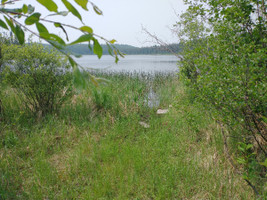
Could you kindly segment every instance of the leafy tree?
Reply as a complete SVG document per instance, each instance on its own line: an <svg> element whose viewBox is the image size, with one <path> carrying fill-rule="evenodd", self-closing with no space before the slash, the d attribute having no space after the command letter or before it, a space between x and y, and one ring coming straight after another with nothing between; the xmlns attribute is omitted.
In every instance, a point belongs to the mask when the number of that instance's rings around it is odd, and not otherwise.
<svg viewBox="0 0 267 200"><path fill-rule="evenodd" d="M267 81L266 76L267 57L266 52L267 32L266 3L262 0L243 0L239 1L229 0L204 0L186 1L189 6L187 12L181 15L181 20L175 25L183 46L182 59L180 62L181 73L187 83L195 98L201 101L209 108L216 109L217 115L215 116L217 120L222 122L232 128L238 125L243 127L241 132L237 133L233 131L231 136L237 137L240 143L241 157L238 161L244 168L244 178L257 194L263 190L266 173L266 168L260 164L266 160L267 154L267 128L266 85Z"/></svg>
<svg viewBox="0 0 267 200"><path fill-rule="evenodd" d="M62 53L68 57L69 61L73 68L76 81L75 82L77 86L81 87L85 87L87 81L80 75L79 66L70 55L66 47L71 45L76 44L87 42L88 44L88 48L92 50L100 59L104 51L99 43L99 39L103 40L106 44L108 46L110 55L114 57L116 62L118 61L119 57L124 55L114 46L115 40L108 40L96 34L91 27L85 25L80 27L76 27L72 25L63 23L57 21L49 20L46 18L31 5L29 4L25 4L21 7L11 9L7 7L11 4L16 4L19 0L1 0L1 6L0 13L4 18L4 20L0 19L0 25L1 27L14 33L18 40L20 44L25 44L25 36L24 31L27 31L36 36L44 40L50 44ZM40 5L45 7L51 14L48 16L54 16L58 15L62 16L66 16L71 13L74 17L78 18L83 24L83 20L81 15L72 3L67 0L61 0L67 11L59 11L57 3L52 0L36 0ZM88 11L88 4L90 4L97 15L102 15L102 11L92 2L89 0L75 0L75 4L80 7L86 11ZM66 43L64 39L57 35L50 32L47 28L42 22L54 24L54 26L59 28L65 33L66 39L69 43ZM74 41L69 41L67 32L66 27L80 31L83 34ZM31 25L35 25L38 31L39 32L35 32L31 29ZM24 23L19 22L18 18L25 18ZM94 76L89 77L96 82L97 82Z"/></svg>
<svg viewBox="0 0 267 200"><path fill-rule="evenodd" d="M69 61L73 68L74 80L74 85L78 88L86 88L88 81L88 77L82 76L79 68L81 68L70 55L67 46L87 42L88 44L88 48L94 52L98 57L100 59L103 53L102 47L99 42L99 39L103 40L107 45L109 54L114 57L117 63L119 59L119 57L124 55L114 46L115 40L108 40L96 34L90 26L85 25L80 27L76 27L72 25L59 22L60 21L49 20L42 15L42 13L38 12L31 4L27 4L26 0L22 7L12 8L8 8L9 5L17 5L15 4L21 0L1 0L0 15L4 18L0 19L0 26L4 29L9 30L14 34L21 45L25 44L25 30L36 36L44 40L50 44L63 54L67 56ZM97 15L102 15L102 11L92 2L89 0L75 0L75 6L67 0L60 1L64 4L66 11L58 11L58 4L52 0L36 0L40 5L45 7L50 12L49 16L54 16L58 15L63 16L70 14L79 19L83 24L83 18L76 8L77 5L83 9L83 10L88 11L88 4L90 4ZM47 23L54 24L54 26L59 28L65 33L67 42L59 36L50 32L47 27L43 23ZM82 35L73 41L68 41L68 34L66 28L71 28L80 31ZM89 74L89 78L93 83L97 84L99 79ZM31 25L35 25L38 31L39 32L34 32ZM17 19L24 18L24 22L22 23ZM78 57L80 55L74 55Z"/></svg>

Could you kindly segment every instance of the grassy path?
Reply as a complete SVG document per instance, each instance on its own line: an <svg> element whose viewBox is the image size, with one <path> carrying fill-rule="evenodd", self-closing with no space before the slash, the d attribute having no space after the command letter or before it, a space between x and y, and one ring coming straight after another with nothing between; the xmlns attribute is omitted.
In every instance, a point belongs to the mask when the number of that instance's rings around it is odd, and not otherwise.
<svg viewBox="0 0 267 200"><path fill-rule="evenodd" d="M63 108L61 114L47 117L41 121L35 122L24 113L18 114L21 108L18 102L12 106L8 102L15 102L14 96L10 95L10 99L3 103L9 108L8 122L1 123L0 166L0 199L161 199L254 199L252 192L245 184L240 177L234 174L233 170L225 159L223 151L223 145L218 127L209 117L200 105L190 103L180 83L173 77L155 77L153 86L161 100L160 108L167 108L171 105L170 112L162 116L157 115L155 109L150 109L143 103L148 89L142 78L132 78L115 75L107 78L113 80L112 86L104 87L97 91L91 90L75 97ZM145 128L140 125L140 121L146 122L151 128Z"/></svg>

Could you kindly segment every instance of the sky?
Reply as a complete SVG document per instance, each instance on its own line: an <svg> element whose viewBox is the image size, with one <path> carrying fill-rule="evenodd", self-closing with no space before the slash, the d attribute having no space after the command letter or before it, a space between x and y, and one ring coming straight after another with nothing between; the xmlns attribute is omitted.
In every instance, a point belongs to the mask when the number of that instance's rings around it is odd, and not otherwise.
<svg viewBox="0 0 267 200"><path fill-rule="evenodd" d="M177 14L181 14L186 8L182 0L92 0L92 2L98 6L103 12L103 16L99 16L93 11L92 6L88 4L89 11L87 12L78 7L73 0L69 0L69 2L73 3L82 15L84 23L85 24L93 28L95 34L100 35L109 40L115 39L120 44L127 44L140 47L153 45L150 38L142 31L142 27L144 27L150 32L156 35L164 41L168 43L177 43L178 41L176 37L172 34L170 29L172 26L178 19ZM66 17L47 17L47 19L54 20L64 23L70 24L80 28L83 24L71 14ZM14 6L19 6L23 4L32 4L36 9L35 11L42 13L42 17L45 16L49 13L46 8L35 2L35 0L23 0L15 4ZM79 37L81 33L68 29L67 29L71 41ZM52 26L46 24L52 32L64 37L64 33ZM54 0L59 6L59 11L64 11L66 9L60 0ZM34 25L29 28L35 31Z"/></svg>

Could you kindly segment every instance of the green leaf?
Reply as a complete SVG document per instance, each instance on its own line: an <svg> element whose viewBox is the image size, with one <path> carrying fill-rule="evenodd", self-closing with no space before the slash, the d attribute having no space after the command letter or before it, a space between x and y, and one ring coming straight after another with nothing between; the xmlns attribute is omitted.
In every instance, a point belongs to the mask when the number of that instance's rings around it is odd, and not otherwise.
<svg viewBox="0 0 267 200"><path fill-rule="evenodd" d="M100 60L101 56L102 58L103 50L97 39L92 40L94 41L94 45L93 50L94 54L96 54Z"/></svg>
<svg viewBox="0 0 267 200"><path fill-rule="evenodd" d="M2 0L1 3L2 4L3 4L9 0Z"/></svg>
<svg viewBox="0 0 267 200"><path fill-rule="evenodd" d="M90 41L89 42L88 47L90 50L91 51L93 51Z"/></svg>
<svg viewBox="0 0 267 200"><path fill-rule="evenodd" d="M3 28L8 30L8 28L4 21L3 22L0 18L0 26Z"/></svg>
<svg viewBox="0 0 267 200"><path fill-rule="evenodd" d="M12 21L5 16L4 17L7 23L11 29L14 34L15 32L15 28L13 22L14 21Z"/></svg>
<svg viewBox="0 0 267 200"><path fill-rule="evenodd" d="M93 38L92 34L87 34L80 36L78 39L68 45L73 45L79 43L86 42L92 40Z"/></svg>
<svg viewBox="0 0 267 200"><path fill-rule="evenodd" d="M248 144L246 147L246 150L248 150L254 147L253 146L252 144Z"/></svg>
<svg viewBox="0 0 267 200"><path fill-rule="evenodd" d="M89 0L75 0L76 3L81 6L84 10L88 11L87 5L88 1Z"/></svg>
<svg viewBox="0 0 267 200"><path fill-rule="evenodd" d="M28 7L25 3L22 8L22 12L25 14L29 13L28 12Z"/></svg>
<svg viewBox="0 0 267 200"><path fill-rule="evenodd" d="M266 167L267 167L267 157L264 162L260 163L262 165Z"/></svg>
<svg viewBox="0 0 267 200"><path fill-rule="evenodd" d="M113 56L113 52L111 47L109 43L106 43L107 47L108 47L108 51L109 55Z"/></svg>
<svg viewBox="0 0 267 200"><path fill-rule="evenodd" d="M94 11L99 15L103 15L103 13L96 5L92 4Z"/></svg>
<svg viewBox="0 0 267 200"><path fill-rule="evenodd" d="M92 34L93 33L93 29L91 27L87 26L83 26L79 29L82 31Z"/></svg>
<svg viewBox="0 0 267 200"><path fill-rule="evenodd" d="M57 42L61 45L65 46L66 45L64 41L61 37L57 36L57 35L44 32L41 32L40 35L40 37L46 40L49 40Z"/></svg>
<svg viewBox="0 0 267 200"><path fill-rule="evenodd" d="M78 64L72 59L74 58L68 57L70 63L73 68Z"/></svg>
<svg viewBox="0 0 267 200"><path fill-rule="evenodd" d="M82 18L80 14L74 6L66 0L62 0L63 3L68 10L75 16L80 19L81 22L82 20Z"/></svg>
<svg viewBox="0 0 267 200"><path fill-rule="evenodd" d="M66 49L64 45L62 45L59 43L53 40L47 39L45 39L46 41L58 50L62 53L66 55L65 53Z"/></svg>
<svg viewBox="0 0 267 200"><path fill-rule="evenodd" d="M1 11L4 13L9 13L14 15L21 14L22 10L23 9L18 9L14 8L16 9L11 9L1 8Z"/></svg>
<svg viewBox="0 0 267 200"><path fill-rule="evenodd" d="M28 14L32 14L34 12L35 8L33 6L29 4L28 7Z"/></svg>
<svg viewBox="0 0 267 200"><path fill-rule="evenodd" d="M61 27L61 24L57 22L55 22L54 25L56 27Z"/></svg>
<svg viewBox="0 0 267 200"><path fill-rule="evenodd" d="M63 16L67 16L69 12L67 11L60 11L62 12L58 12L57 14Z"/></svg>
<svg viewBox="0 0 267 200"><path fill-rule="evenodd" d="M89 75L90 79L93 84L94 84L97 88L99 84L98 83L96 77L90 74Z"/></svg>
<svg viewBox="0 0 267 200"><path fill-rule="evenodd" d="M121 52L118 50L119 55L123 58L124 58L126 54Z"/></svg>
<svg viewBox="0 0 267 200"><path fill-rule="evenodd" d="M113 43L118 42L114 39L110 41L111 44L115 44Z"/></svg>
<svg viewBox="0 0 267 200"><path fill-rule="evenodd" d="M77 65L74 65L73 69L74 85L75 88L79 90L78 91L84 90L86 87L86 83L85 79L83 75L80 71Z"/></svg>
<svg viewBox="0 0 267 200"><path fill-rule="evenodd" d="M243 152L245 152L246 146L246 144L242 142L239 142L238 149Z"/></svg>
<svg viewBox="0 0 267 200"><path fill-rule="evenodd" d="M115 61L116 65L117 64L119 60L118 56L116 54Z"/></svg>
<svg viewBox="0 0 267 200"><path fill-rule="evenodd" d="M25 19L25 24L27 25L31 25L39 21L39 19L41 15L40 13L35 13L31 15Z"/></svg>
<svg viewBox="0 0 267 200"><path fill-rule="evenodd" d="M263 116L262 117L262 118L265 124L266 122L267 124L267 118Z"/></svg>
<svg viewBox="0 0 267 200"><path fill-rule="evenodd" d="M113 52L111 48L108 48L109 55L113 56Z"/></svg>
<svg viewBox="0 0 267 200"><path fill-rule="evenodd" d="M65 29L62 25L61 23L55 22L54 25L55 27L60 28L61 28L61 30L65 33L66 37L66 40L69 41L68 35L66 30Z"/></svg>
<svg viewBox="0 0 267 200"><path fill-rule="evenodd" d="M247 175L243 175L243 179L245 180L249 180L248 176Z"/></svg>
<svg viewBox="0 0 267 200"><path fill-rule="evenodd" d="M42 24L38 22L36 23L36 27L39 33L48 33L48 31L46 27Z"/></svg>
<svg viewBox="0 0 267 200"><path fill-rule="evenodd" d="M53 12L57 12L58 11L58 7L56 3L55 4L53 0L36 0L50 11Z"/></svg>
<svg viewBox="0 0 267 200"><path fill-rule="evenodd" d="M117 49L113 49L113 54L114 52L115 56L118 56L118 54L116 50Z"/></svg>
<svg viewBox="0 0 267 200"><path fill-rule="evenodd" d="M237 162L240 164L246 164L246 162L244 158L237 158Z"/></svg>
<svg viewBox="0 0 267 200"><path fill-rule="evenodd" d="M16 25L15 32L15 34L17 38L19 41L19 42L21 45L24 44L25 40L25 36L24 32L19 25Z"/></svg>
<svg viewBox="0 0 267 200"><path fill-rule="evenodd" d="M59 15L64 16L64 17L68 15L69 11L63 11L59 12L47 15L48 16L54 16Z"/></svg>
<svg viewBox="0 0 267 200"><path fill-rule="evenodd" d="M99 77L95 78L96 82L100 84L105 83L103 84L111 83L111 81L107 79L103 78L97 78Z"/></svg>

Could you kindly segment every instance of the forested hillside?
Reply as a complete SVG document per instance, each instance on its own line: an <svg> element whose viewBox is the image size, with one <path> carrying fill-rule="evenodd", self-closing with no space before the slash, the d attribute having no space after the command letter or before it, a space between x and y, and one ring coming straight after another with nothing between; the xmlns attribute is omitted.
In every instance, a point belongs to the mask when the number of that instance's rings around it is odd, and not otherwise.
<svg viewBox="0 0 267 200"><path fill-rule="evenodd" d="M170 54L170 50L173 52L179 52L181 49L179 44L171 44L167 46L159 46L141 47L137 47L129 45L121 44L117 44L116 47L117 48L122 52L129 55L151 54ZM68 47L69 51L75 54L87 55L91 55L95 54L89 49L87 44L77 44ZM103 55L107 55L109 54L108 47L107 45L101 45L103 49ZM49 45L43 44L46 46L48 46Z"/></svg>

